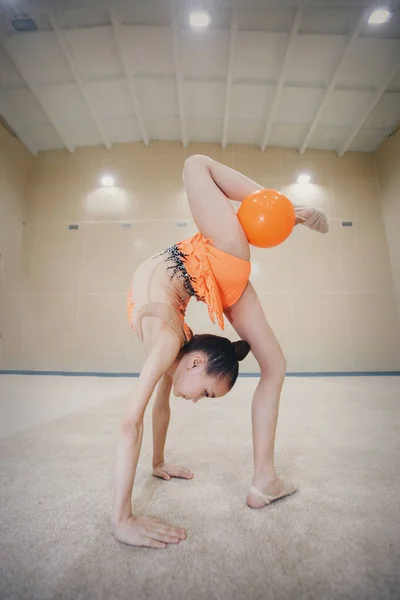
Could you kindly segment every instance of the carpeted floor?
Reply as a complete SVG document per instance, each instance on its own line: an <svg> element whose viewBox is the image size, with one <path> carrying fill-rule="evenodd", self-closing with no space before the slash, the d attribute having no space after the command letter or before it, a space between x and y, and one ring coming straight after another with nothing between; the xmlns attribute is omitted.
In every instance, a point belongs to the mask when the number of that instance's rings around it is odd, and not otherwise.
<svg viewBox="0 0 400 600"><path fill-rule="evenodd" d="M284 385L276 446L278 473L300 485L298 493L259 511L249 509L244 502L252 474L250 403L257 379L241 378L231 394L222 399L200 401L197 405L173 397L166 458L191 468L195 475L193 480L162 481L151 477L151 411L146 414L145 434L133 495L134 510L187 528L187 541L160 551L121 545L113 538L110 522L113 465L117 429L128 395L124 393L0 439L1 480L0 600L103 600L331 600L335 599L390 600L400 599L400 379L387 377L288 378ZM4 403L13 401L9 396L0 402L0 417ZM129 382L134 391L136 379Z"/></svg>

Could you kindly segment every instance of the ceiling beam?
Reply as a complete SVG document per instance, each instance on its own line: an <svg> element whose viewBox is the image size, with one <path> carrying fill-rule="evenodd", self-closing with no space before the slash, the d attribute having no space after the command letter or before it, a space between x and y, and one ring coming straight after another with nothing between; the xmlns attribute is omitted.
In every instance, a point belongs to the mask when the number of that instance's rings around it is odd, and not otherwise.
<svg viewBox="0 0 400 600"><path fill-rule="evenodd" d="M2 38L0 42L13 66L19 75L33 95L47 118L64 145L71 154L74 150L74 147L69 143L58 125L48 112L48 110L42 100L41 95L39 90L41 86L36 84L31 76L29 71L20 64L16 62L9 47L9 42L7 38Z"/></svg>
<svg viewBox="0 0 400 600"><path fill-rule="evenodd" d="M298 6L296 10L295 16L290 33L280 74L276 88L271 108L269 114L261 147L261 151L264 151L268 143L268 140L274 119L284 82L291 53L298 31L302 16L302 8Z"/></svg>
<svg viewBox="0 0 400 600"><path fill-rule="evenodd" d="M189 76L185 77L185 81L200 83L226 83L226 77L195 76ZM294 83L284 87L294 90L310 90L325 91L326 88L318 84L306 83L302 84ZM94 83L113 83L125 81L126 77L122 76L113 76L97 77L90 80ZM371 86L358 87L340 86L335 86L335 91L371 93ZM253 86L265 86L267 81L241 77L243 78L235 78L235 83ZM150 74L142 74L135 75L135 81L142 81L158 79L160 81L165 81L165 76ZM14 90L20 90L26 88L26 83L21 83L4 86L0 89L9 91ZM41 84L48 88L60 86L59 82L53 81L48 81Z"/></svg>
<svg viewBox="0 0 400 600"><path fill-rule="evenodd" d="M49 20L57 39L59 45L62 51L64 56L68 63L76 83L78 86L83 96L88 109L103 142L107 149L110 149L111 145L106 136L102 128L100 121L96 115L94 108L86 90L75 60L69 47L66 41L64 33L58 24L54 15L49 15Z"/></svg>
<svg viewBox="0 0 400 600"><path fill-rule="evenodd" d="M178 5L174 0L170 0L170 13L173 41L173 49L177 91L179 115L181 127L181 137L184 148L188 145L186 126L186 121L184 111L184 99L183 80L180 53L180 32L178 16Z"/></svg>
<svg viewBox="0 0 400 600"><path fill-rule="evenodd" d="M344 143L338 151L338 156L342 157L352 142L358 134L367 119L376 106L388 87L391 82L400 70L400 60L397 60L395 66L390 72L381 86L375 93L371 101L361 116L355 127Z"/></svg>
<svg viewBox="0 0 400 600"><path fill-rule="evenodd" d="M129 63L123 44L121 33L121 24L117 17L114 9L110 9L109 12L113 31L121 61L126 78L128 82L128 87L131 99L134 107L135 113L140 129L142 139L146 146L151 142L146 128L139 102L135 83L129 67Z"/></svg>
<svg viewBox="0 0 400 600"><path fill-rule="evenodd" d="M352 33L349 37L340 58L334 73L328 86L325 91L324 97L309 128L303 143L299 150L300 154L304 153L317 126L328 101L334 89L341 72L344 64L350 52L353 48L355 42L358 37L365 22L366 15L370 13L371 9L369 7L364 9L361 13L354 29Z"/></svg>
<svg viewBox="0 0 400 600"><path fill-rule="evenodd" d="M221 147L224 151L227 146L228 127L231 99L231 92L233 73L233 64L237 30L238 28L238 11L236 3L232 10L231 24L230 29L229 54L228 63L228 69L226 83L225 108L224 111L223 127Z"/></svg>

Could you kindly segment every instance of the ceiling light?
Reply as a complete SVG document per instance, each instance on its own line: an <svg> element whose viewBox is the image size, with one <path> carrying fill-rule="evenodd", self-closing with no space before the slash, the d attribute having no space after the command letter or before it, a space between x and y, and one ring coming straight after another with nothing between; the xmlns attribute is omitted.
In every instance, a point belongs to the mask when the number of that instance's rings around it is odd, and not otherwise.
<svg viewBox="0 0 400 600"><path fill-rule="evenodd" d="M114 179L112 176L108 175L103 175L100 181L102 186L105 187L110 187L114 186Z"/></svg>
<svg viewBox="0 0 400 600"><path fill-rule="evenodd" d="M205 27L209 25L210 21L210 17L207 13L203 12L195 12L190 14L189 19L190 25L193 27Z"/></svg>
<svg viewBox="0 0 400 600"><path fill-rule="evenodd" d="M310 174L306 173L301 173L297 178L297 182L300 183L310 183L311 178Z"/></svg>
<svg viewBox="0 0 400 600"><path fill-rule="evenodd" d="M378 9L374 11L373 11L368 20L369 25L370 24L382 24L388 22L392 15L392 13L385 9Z"/></svg>

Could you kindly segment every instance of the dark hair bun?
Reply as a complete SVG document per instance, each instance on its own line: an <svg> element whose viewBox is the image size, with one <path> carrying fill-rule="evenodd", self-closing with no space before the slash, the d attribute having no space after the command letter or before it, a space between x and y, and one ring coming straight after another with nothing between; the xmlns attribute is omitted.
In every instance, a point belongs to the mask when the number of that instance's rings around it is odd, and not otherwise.
<svg viewBox="0 0 400 600"><path fill-rule="evenodd" d="M249 352L251 348L247 341L243 341L245 340L241 340L239 341L233 342L233 347L234 347L237 358L238 361L242 361L247 355Z"/></svg>

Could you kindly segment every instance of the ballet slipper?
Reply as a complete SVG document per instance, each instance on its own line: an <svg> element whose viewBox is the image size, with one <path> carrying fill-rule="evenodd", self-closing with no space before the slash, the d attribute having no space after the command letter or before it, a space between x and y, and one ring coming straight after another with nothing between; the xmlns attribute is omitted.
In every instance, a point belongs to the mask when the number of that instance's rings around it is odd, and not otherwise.
<svg viewBox="0 0 400 600"><path fill-rule="evenodd" d="M283 491L279 494L275 496L270 496L266 495L261 492L254 486L250 486L250 492L255 495L259 497L268 505L277 500L284 497L292 494L296 492L297 488L292 482L281 480L284 484Z"/></svg>
<svg viewBox="0 0 400 600"><path fill-rule="evenodd" d="M312 208L312 212L310 216L304 219L301 223L307 227L320 233L327 233L329 230L329 226L327 218L324 212L316 208ZM300 208L295 208L295 214L301 218L300 213L307 207L302 207Z"/></svg>

